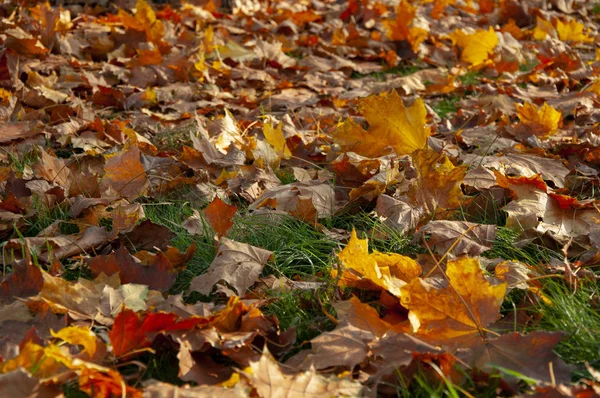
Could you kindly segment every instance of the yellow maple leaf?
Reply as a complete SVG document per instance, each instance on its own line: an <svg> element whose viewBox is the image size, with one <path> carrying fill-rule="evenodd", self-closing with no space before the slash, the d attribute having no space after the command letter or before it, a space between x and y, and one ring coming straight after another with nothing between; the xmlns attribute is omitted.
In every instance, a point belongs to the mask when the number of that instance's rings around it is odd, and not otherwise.
<svg viewBox="0 0 600 398"><path fill-rule="evenodd" d="M292 155L287 145L285 138L283 134L283 124L279 123L275 128L271 121L264 123L263 129L263 133L267 142L274 148L278 156L285 159L289 159Z"/></svg>
<svg viewBox="0 0 600 398"><path fill-rule="evenodd" d="M454 44L461 48L461 60L468 63L472 66L479 66L485 62L493 52L499 41L494 29L490 26L488 30L478 30L474 33L468 34L459 29L458 29L449 35Z"/></svg>
<svg viewBox="0 0 600 398"><path fill-rule="evenodd" d="M354 228L347 246L337 255L345 268L340 278L340 285L347 287L354 287L367 290L386 290L398 297L400 296L400 287L404 285L411 280L418 277L422 272L420 265L414 260L406 256L394 253L384 253L376 252L368 254L368 240L358 238Z"/></svg>
<svg viewBox="0 0 600 398"><path fill-rule="evenodd" d="M0 373L7 373L22 367L30 372L35 370L34 376L42 378L52 375L59 367L60 363L51 358L46 358L44 347L32 342L27 342L24 347L20 350L19 355L14 358L4 361L0 366Z"/></svg>
<svg viewBox="0 0 600 398"><path fill-rule="evenodd" d="M600 97L600 79L597 79L593 81L585 90L586 91L595 93L596 95Z"/></svg>
<svg viewBox="0 0 600 398"><path fill-rule="evenodd" d="M72 345L79 345L83 346L83 350L91 359L97 351L97 336L91 331L89 329L75 326L70 326L60 330L57 332L51 331L51 335L56 338L58 338Z"/></svg>
<svg viewBox="0 0 600 398"><path fill-rule="evenodd" d="M556 30L558 34L559 39L563 41L582 42L590 42L594 39L588 35L584 31L584 25L576 20L571 20L565 23L560 20L556 20Z"/></svg>
<svg viewBox="0 0 600 398"><path fill-rule="evenodd" d="M448 261L446 270L449 286L440 288L437 284L432 284L426 280L418 278L413 280L402 288L401 305L410 310L409 317L413 329L417 335L429 341L452 345L456 344L467 346L474 344L473 340L482 334L486 326L500 318L500 307L506 294L507 284L491 284L484 275L478 259L464 257L459 259Z"/></svg>
<svg viewBox="0 0 600 398"><path fill-rule="evenodd" d="M538 108L534 103L526 103L522 105L518 103L516 110L521 123L526 126L530 134L542 138L546 138L557 133L561 119L561 112L546 103L542 106Z"/></svg>
<svg viewBox="0 0 600 398"><path fill-rule="evenodd" d="M420 206L424 211L424 215L428 216L433 215L437 218L443 218L448 216L447 212L459 208L463 202L464 197L460 186L464 179L467 169L466 165L454 166L447 156L429 149L416 151L412 155L412 161L417 173L417 177L414 183L409 190L409 197L415 206Z"/></svg>
<svg viewBox="0 0 600 398"><path fill-rule="evenodd" d="M392 148L399 155L409 154L418 149L426 147L430 129L425 125L427 112L422 100L418 98L411 107L406 108L397 92L393 91L389 93L383 93L360 99L358 108L369 124L368 131L364 130L360 125L351 120L339 124L333 135L334 142L340 145L342 151L353 152L366 157L378 157L386 154L386 148Z"/></svg>
<svg viewBox="0 0 600 398"><path fill-rule="evenodd" d="M549 35L555 35L555 30L551 22L543 19L536 15L536 25L533 31L533 38L536 40L544 40Z"/></svg>
<svg viewBox="0 0 600 398"><path fill-rule="evenodd" d="M428 32L427 30L417 27L412 26L414 18L416 14L416 7L411 5L406 1L400 1L396 13L396 18L393 20L384 20L383 23L387 30L387 36L390 40L397 41L408 41L411 45L412 49L416 52L420 44L427 38Z"/></svg>

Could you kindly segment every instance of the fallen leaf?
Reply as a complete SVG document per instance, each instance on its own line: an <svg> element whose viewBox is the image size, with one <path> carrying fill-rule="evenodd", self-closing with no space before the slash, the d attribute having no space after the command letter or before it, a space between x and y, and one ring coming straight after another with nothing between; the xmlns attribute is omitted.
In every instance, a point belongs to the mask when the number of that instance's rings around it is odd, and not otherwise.
<svg viewBox="0 0 600 398"><path fill-rule="evenodd" d="M465 254L471 256L477 256L486 251L492 248L496 235L497 229L496 225L484 225L461 221L437 220L439 221L431 221L420 229L421 234L430 236L427 243L436 253L443 255L449 252L455 255Z"/></svg>
<svg viewBox="0 0 600 398"><path fill-rule="evenodd" d="M226 236L228 231L233 225L233 217L238 209L237 206L230 205L222 201L219 197L215 197L209 205L202 210L204 217L216 233L218 237Z"/></svg>
<svg viewBox="0 0 600 398"><path fill-rule="evenodd" d="M400 298L402 286L419 276L422 271L420 266L411 258L395 253L381 253L376 251L370 254L368 252L368 239L362 240L358 238L354 228L347 246L337 255L344 266L338 283L342 286L371 290L386 290Z"/></svg>
<svg viewBox="0 0 600 398"><path fill-rule="evenodd" d="M105 193L109 192L131 200L143 195L146 193L148 185L147 174L140 160L140 151L136 144L119 152L110 155L106 155L105 174L100 183L100 190Z"/></svg>
<svg viewBox="0 0 600 398"><path fill-rule="evenodd" d="M499 41L494 29L490 26L488 30L478 30L474 33L470 34L465 33L463 30L458 29L451 34L450 37L456 45L461 48L461 60L475 67L482 65L486 61L493 52Z"/></svg>
<svg viewBox="0 0 600 398"><path fill-rule="evenodd" d="M522 134L537 136L542 139L547 138L557 133L561 120L561 113L546 103L539 108L532 103L528 102L522 105L517 103L517 114L521 122L526 129Z"/></svg>
<svg viewBox="0 0 600 398"><path fill-rule="evenodd" d="M219 248L216 256L209 268L203 275L198 276L193 279L190 285L189 291L197 291L205 295L210 294L213 289L218 283L223 281L236 290L238 295L243 296L251 285L255 282L262 271L264 266L274 253L267 250L242 243L233 241L226 238L221 238Z"/></svg>
<svg viewBox="0 0 600 398"><path fill-rule="evenodd" d="M459 259L448 261L446 267L446 271L448 279L447 286L439 287L426 279L415 279L402 288L401 304L410 310L409 318L417 337L421 338L428 342L441 344L452 349L459 347L468 347L479 343L486 326L500 318L500 306L503 301L507 287L506 283L492 284L484 275L480 267L478 259L463 257Z"/></svg>
<svg viewBox="0 0 600 398"><path fill-rule="evenodd" d="M177 273L165 255L161 251L156 255L150 265L146 266L137 261L135 257L131 255L125 247L123 245L109 255L101 255L93 257L87 262L94 278L102 273L109 276L114 274L118 274L122 284L134 283L147 285L151 289L158 290L164 292L168 290L174 284Z"/></svg>
<svg viewBox="0 0 600 398"><path fill-rule="evenodd" d="M266 398L271 398L284 396L289 397L295 397L334 396L345 397L360 396L364 388L358 383L348 378L334 376L330 377L326 377L318 374L312 369L305 372L290 375L282 372L280 365L275 361L269 352L265 349L258 362L250 362L251 373L246 373L246 377L250 380L250 384L255 388L260 396Z"/></svg>
<svg viewBox="0 0 600 398"><path fill-rule="evenodd" d="M402 155L409 154L418 149L426 147L430 129L425 124L427 113L422 99L417 99L411 107L406 108L402 100L395 90L391 92L374 95L359 100L359 110L369 123L369 129L365 130L354 121L348 120L339 125L333 134L334 142L340 145L342 151L353 152L368 157L374 158L384 155L388 147L394 150L395 154Z"/></svg>

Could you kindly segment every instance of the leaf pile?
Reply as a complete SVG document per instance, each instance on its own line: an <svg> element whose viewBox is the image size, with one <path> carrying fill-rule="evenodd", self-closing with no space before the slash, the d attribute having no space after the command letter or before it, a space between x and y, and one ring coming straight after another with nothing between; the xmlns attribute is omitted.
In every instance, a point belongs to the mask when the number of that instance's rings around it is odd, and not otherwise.
<svg viewBox="0 0 600 398"><path fill-rule="evenodd" d="M586 375L554 353L558 343L571 336L541 329L535 306L552 304L544 289L544 279L557 279L573 290L598 283L594 270L600 261L599 171L600 39L600 9L587 1L444 0L386 2L373 0L315 1L200 0L192 2L156 2L121 0L50 3L23 1L0 4L0 233L3 243L3 278L0 284L0 396L168 397L173 396L393 396L417 383L443 386L478 396L488 387L492 395L585 396L600 394L598 371L587 365ZM295 254L256 246L235 224L249 215L278 230L290 218L328 242L322 270L291 275L278 267L283 256ZM289 292L330 322L313 337L302 340L294 327L283 327L272 308ZM515 239L511 245L555 253L555 258L526 263L496 248L507 230ZM148 214L175 197L194 207L183 223L158 222ZM407 236L416 250L400 254L383 244L371 250L365 232L376 244ZM359 218L372 220L379 228L364 227Z"/></svg>

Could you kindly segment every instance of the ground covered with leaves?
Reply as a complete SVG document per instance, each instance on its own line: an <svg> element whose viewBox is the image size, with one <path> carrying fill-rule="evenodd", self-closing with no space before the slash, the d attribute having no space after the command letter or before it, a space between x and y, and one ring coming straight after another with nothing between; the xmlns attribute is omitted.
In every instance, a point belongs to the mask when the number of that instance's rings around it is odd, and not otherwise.
<svg viewBox="0 0 600 398"><path fill-rule="evenodd" d="M478 396L592 397L600 394L600 304L597 267L600 262L600 81L594 78L600 71L600 6L586 0L268 1L252 0L171 2L66 0L58 4L6 0L0 6L0 226L3 280L0 284L0 397L179 397Z"/></svg>

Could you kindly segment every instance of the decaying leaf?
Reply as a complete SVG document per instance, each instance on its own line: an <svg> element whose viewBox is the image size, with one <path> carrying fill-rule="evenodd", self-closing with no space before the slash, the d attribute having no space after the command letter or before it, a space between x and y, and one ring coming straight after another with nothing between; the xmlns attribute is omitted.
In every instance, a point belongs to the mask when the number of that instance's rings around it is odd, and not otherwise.
<svg viewBox="0 0 600 398"><path fill-rule="evenodd" d="M215 259L205 274L195 277L192 281L190 287L190 291L197 291L205 295L210 294L214 286L223 281L236 290L238 295L243 296L248 288L256 281L266 263L273 254L272 252L246 244L233 241L226 238L222 238Z"/></svg>
<svg viewBox="0 0 600 398"><path fill-rule="evenodd" d="M421 234L429 236L428 245L436 252L443 255L447 252L457 255L465 254L471 256L477 256L487 250L491 249L495 239L497 229L495 225L484 225L461 221L437 220L439 221L431 221L420 229Z"/></svg>
<svg viewBox="0 0 600 398"><path fill-rule="evenodd" d="M261 397L278 397L282 396L291 397L296 397L331 396L346 397L359 396L364 388L360 384L347 378L334 376L329 378L318 374L312 369L302 373L292 375L288 375L282 372L279 364L275 361L267 350L265 350L257 363L252 361L250 365L251 371L247 376Z"/></svg>

